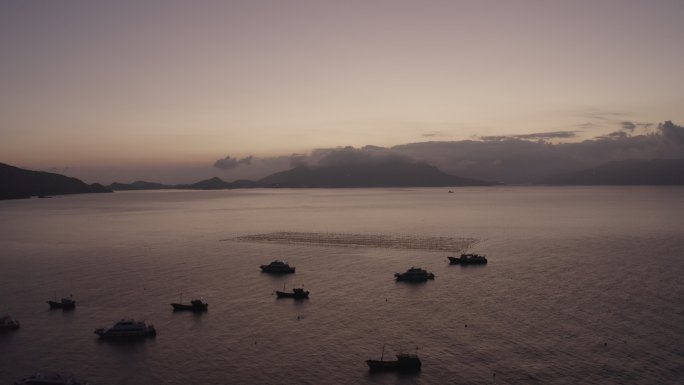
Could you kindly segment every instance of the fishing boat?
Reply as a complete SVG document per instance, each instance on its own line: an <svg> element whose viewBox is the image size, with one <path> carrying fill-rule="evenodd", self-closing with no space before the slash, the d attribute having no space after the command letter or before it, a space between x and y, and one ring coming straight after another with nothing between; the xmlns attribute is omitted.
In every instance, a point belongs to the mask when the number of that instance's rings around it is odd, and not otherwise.
<svg viewBox="0 0 684 385"><path fill-rule="evenodd" d="M119 321L112 327L108 329L100 328L95 330L94 333L100 336L100 338L113 339L129 339L153 337L156 337L156 331L153 325L148 325L143 321L139 322L131 319L123 319Z"/></svg>
<svg viewBox="0 0 684 385"><path fill-rule="evenodd" d="M276 294L278 298L285 298L304 299L308 299L309 297L309 291L305 291L303 288L293 288L292 292L276 291Z"/></svg>
<svg viewBox="0 0 684 385"><path fill-rule="evenodd" d="M286 274L295 273L295 267L291 267L287 262L276 260L267 265L261 265L260 267L263 272L275 274Z"/></svg>
<svg viewBox="0 0 684 385"><path fill-rule="evenodd" d="M458 257L454 257L450 256L448 257L450 264L471 265L478 265L487 264L487 258L483 255L476 254L470 253L463 253Z"/></svg>
<svg viewBox="0 0 684 385"><path fill-rule="evenodd" d="M68 375L57 373L46 373L40 372L15 382L15 385L89 385L85 382L81 382L77 380L73 377Z"/></svg>
<svg viewBox="0 0 684 385"><path fill-rule="evenodd" d="M396 281L406 281L415 282L426 281L429 279L434 279L434 274L430 273L423 269L415 267L412 267L403 273L395 273Z"/></svg>
<svg viewBox="0 0 684 385"><path fill-rule="evenodd" d="M19 321L15 320L14 320L8 315L4 315L6 316L0 317L0 331L5 330L13 330L17 329L21 326L20 325Z"/></svg>
<svg viewBox="0 0 684 385"><path fill-rule="evenodd" d="M208 309L208 304L204 302L200 299L195 299L191 300L189 304L184 304L182 301L182 292L181 294L179 303L171 303L170 305L173 307L174 311L185 311L202 312L206 312Z"/></svg>
<svg viewBox="0 0 684 385"><path fill-rule="evenodd" d="M386 371L416 372L421 370L421 362L417 355L413 354L406 354L402 353L396 355L397 360L384 360L384 353L385 347L384 344L380 360L366 360L366 364L368 365L371 372Z"/></svg>
<svg viewBox="0 0 684 385"><path fill-rule="evenodd" d="M56 299L47 301L51 309L74 309L76 304L75 299L74 301L71 294L68 298L61 298L58 302L55 294L55 298Z"/></svg>

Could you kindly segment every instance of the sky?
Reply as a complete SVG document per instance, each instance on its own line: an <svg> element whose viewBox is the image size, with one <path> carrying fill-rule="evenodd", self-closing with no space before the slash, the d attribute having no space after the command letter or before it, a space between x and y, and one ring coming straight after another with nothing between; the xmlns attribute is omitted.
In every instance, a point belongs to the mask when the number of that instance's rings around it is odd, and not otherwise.
<svg viewBox="0 0 684 385"><path fill-rule="evenodd" d="M317 149L371 145L383 147L430 141L451 142L509 137L538 140L539 133L570 133L552 136L556 142L577 142L616 132L626 124L653 129L666 120L684 125L684 0L465 1L297 1L56 1L0 0L0 162L33 169L58 171L94 182L130 181L140 179L186 183L217 172L243 170L226 176L253 176L284 167L293 154L310 154ZM271 166L250 173L249 167L269 158ZM235 167L215 167L218 159L236 163Z"/></svg>

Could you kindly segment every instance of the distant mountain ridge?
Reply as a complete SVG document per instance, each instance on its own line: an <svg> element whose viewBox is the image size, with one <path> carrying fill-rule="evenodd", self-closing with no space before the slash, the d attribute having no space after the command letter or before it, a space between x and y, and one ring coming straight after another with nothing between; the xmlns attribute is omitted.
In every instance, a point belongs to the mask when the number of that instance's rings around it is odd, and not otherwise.
<svg viewBox="0 0 684 385"><path fill-rule="evenodd" d="M442 172L436 167L423 163L404 162L399 164L391 163L353 164L312 167L302 166L272 174L257 181L239 180L228 182L216 177L190 184L176 185L163 185L140 181L129 184L114 183L108 186L114 190L137 190L149 185L151 189L165 188L174 189L193 189L206 190L248 188L344 188L367 187L434 187L481 186L492 185L492 183L450 175Z"/></svg>
<svg viewBox="0 0 684 385"><path fill-rule="evenodd" d="M277 172L257 181L239 180L228 182L216 177L189 184L170 185L141 181L137 181L129 184L119 183L112 183L108 188L96 183L89 185L79 179L53 173L28 170L0 163L0 199L13 199L53 195L87 193L97 193L128 190L184 189L207 190L249 188L343 188L366 187L436 187L487 186L495 184L485 181L460 177L444 173L436 167L420 162L369 162L371 163L341 164L322 166L301 166L285 171ZM585 170L560 174L540 181L537 184L560 185L684 185L684 159L655 159L651 160L632 160L611 162Z"/></svg>
<svg viewBox="0 0 684 385"><path fill-rule="evenodd" d="M53 173L23 169L2 163L0 163L0 199L15 199L28 198L32 196L42 196L87 193L99 193L110 192L112 191L97 183L89 185L79 179Z"/></svg>
<svg viewBox="0 0 684 385"><path fill-rule="evenodd" d="M136 181L129 184L118 183L116 182L109 185L108 187L113 190L151 190L168 189L173 187L159 183L140 181Z"/></svg>
<svg viewBox="0 0 684 385"><path fill-rule="evenodd" d="M393 163L350 164L313 167L302 166L270 175L257 181L240 180L228 183L217 177L201 181L193 184L167 186L163 188L212 190L217 189L252 188L342 188L365 187L437 187L482 186L494 185L494 183L455 176L444 173L436 167L420 162L412 163L407 162L399 164ZM541 180L535 184L559 185L684 185L684 159L633 160L611 162L600 166L580 171L565 173ZM137 190L144 182L136 182L130 185L114 184L108 186L114 190ZM165 185L149 184L156 187Z"/></svg>
<svg viewBox="0 0 684 385"><path fill-rule="evenodd" d="M628 160L611 162L595 167L575 172L561 174L545 179L540 183L551 185L684 185L684 159L653 159L651 160Z"/></svg>
<svg viewBox="0 0 684 385"><path fill-rule="evenodd" d="M400 164L388 163L352 164L312 167L302 166L286 171L275 173L260 180L259 184L265 187L312 188L377 187L435 187L458 186L480 186L491 185L491 183L473 179L462 178L444 173L435 167L424 163L407 163Z"/></svg>

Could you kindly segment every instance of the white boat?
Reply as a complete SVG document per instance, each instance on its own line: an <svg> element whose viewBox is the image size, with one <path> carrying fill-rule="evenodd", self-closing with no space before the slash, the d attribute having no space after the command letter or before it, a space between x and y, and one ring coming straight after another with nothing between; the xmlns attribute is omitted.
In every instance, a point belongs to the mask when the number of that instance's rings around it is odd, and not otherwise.
<svg viewBox="0 0 684 385"><path fill-rule="evenodd" d="M260 265L262 272L278 274L282 274L295 273L295 267L291 267L287 262L276 260L267 265Z"/></svg>
<svg viewBox="0 0 684 385"><path fill-rule="evenodd" d="M120 339L128 339L137 338L156 337L156 331L153 325L148 325L143 321L137 321L130 319L123 319L118 322L112 327L106 330L103 328L97 329L93 332L101 337L99 338Z"/></svg>
<svg viewBox="0 0 684 385"><path fill-rule="evenodd" d="M434 279L434 274L430 273L423 269L415 267L412 267L403 273L395 273L396 281L425 281L429 279Z"/></svg>
<svg viewBox="0 0 684 385"><path fill-rule="evenodd" d="M0 330L12 330L17 329L21 326L20 325L19 321L15 320L14 320L8 315L4 315L6 316L0 317Z"/></svg>

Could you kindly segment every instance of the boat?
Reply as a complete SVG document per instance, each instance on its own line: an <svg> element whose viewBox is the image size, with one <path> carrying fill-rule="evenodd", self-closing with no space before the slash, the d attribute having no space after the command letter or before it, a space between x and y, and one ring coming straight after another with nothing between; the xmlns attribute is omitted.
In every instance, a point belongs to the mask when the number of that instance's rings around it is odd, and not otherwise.
<svg viewBox="0 0 684 385"><path fill-rule="evenodd" d="M62 309L74 309L76 303L73 299L71 295L70 294L69 298L61 298L60 301L56 301L56 295L54 301L47 301L51 309L61 308Z"/></svg>
<svg viewBox="0 0 684 385"><path fill-rule="evenodd" d="M487 258L483 255L476 254L470 253L462 253L459 257L455 257L449 256L448 258L451 264L471 265L474 264L479 265L483 264L487 264Z"/></svg>
<svg viewBox="0 0 684 385"><path fill-rule="evenodd" d="M87 385L89 383L77 381L74 377L67 375L56 373L38 373L15 382L15 385Z"/></svg>
<svg viewBox="0 0 684 385"><path fill-rule="evenodd" d="M429 279L434 279L434 274L430 273L423 269L415 267L412 267L403 273L395 273L396 281L425 281Z"/></svg>
<svg viewBox="0 0 684 385"><path fill-rule="evenodd" d="M99 338L118 339L125 339L155 337L156 335L156 331L153 325L148 325L143 321L139 322L131 319L123 319L119 321L112 327L108 329L100 328L93 332L101 337Z"/></svg>
<svg viewBox="0 0 684 385"><path fill-rule="evenodd" d="M4 315L6 316L0 317L0 330L13 330L17 329L21 326L20 325L19 321L15 320L14 320L8 315Z"/></svg>
<svg viewBox="0 0 684 385"><path fill-rule="evenodd" d="M261 265L260 267L263 272L277 274L284 274L295 273L295 267L291 267L287 262L276 260L267 265Z"/></svg>
<svg viewBox="0 0 684 385"><path fill-rule="evenodd" d="M293 288L292 292L276 291L276 294L278 298L285 298L304 299L308 299L309 297L309 291L305 291L303 288Z"/></svg>
<svg viewBox="0 0 684 385"><path fill-rule="evenodd" d="M206 312L208 309L208 304L204 302L200 299L191 300L189 304L182 303L182 293L181 295L181 299L179 303L171 303L170 305L173 307L174 311L185 311L202 312Z"/></svg>
<svg viewBox="0 0 684 385"><path fill-rule="evenodd" d="M421 366L422 364L418 356L414 354L406 354L402 353L396 355L397 360L384 360L384 344L380 360L366 360L366 364L368 365L371 372L386 371L416 372L421 370Z"/></svg>

